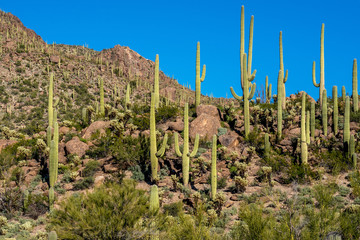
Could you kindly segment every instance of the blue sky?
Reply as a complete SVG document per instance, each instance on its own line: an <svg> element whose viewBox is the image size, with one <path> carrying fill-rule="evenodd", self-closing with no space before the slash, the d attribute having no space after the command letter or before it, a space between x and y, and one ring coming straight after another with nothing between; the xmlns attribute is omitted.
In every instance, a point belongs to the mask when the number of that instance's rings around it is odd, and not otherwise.
<svg viewBox="0 0 360 240"><path fill-rule="evenodd" d="M174 76L182 84L189 83L194 90L195 84L195 61L197 40L201 42L201 64L207 64L207 74L202 86L202 93L219 97L232 96L229 89L232 85L238 94L242 94L240 83L239 51L240 45L240 13L241 5L245 6L246 45L248 41L248 30L251 15L254 15L254 36L253 69L257 69L256 82L258 86L265 84L265 76L269 75L269 80L272 85L275 92L279 67L279 54L278 45L279 31L283 31L284 65L289 71L289 77L286 85L287 95L304 90L317 99L319 90L313 86L311 74L313 60L317 63L317 81L319 77L320 39L321 24L325 22L325 86L329 94L333 85L337 85L340 93L342 84L346 86L347 92L351 94L352 64L354 58L360 59L360 4L360 0L326 1L316 1L312 0L292 1L285 0L271 1L260 0L242 1L237 0L209 1L188 0L178 1L161 0L115 1L106 0L100 1L64 1L60 4L56 1L7 1L1 0L0 9L18 16L27 27L32 29L47 42L82 45L86 43L91 48L98 50L110 48L117 44L129 47L148 59L154 60L157 53L160 57L160 69L170 76Z"/></svg>

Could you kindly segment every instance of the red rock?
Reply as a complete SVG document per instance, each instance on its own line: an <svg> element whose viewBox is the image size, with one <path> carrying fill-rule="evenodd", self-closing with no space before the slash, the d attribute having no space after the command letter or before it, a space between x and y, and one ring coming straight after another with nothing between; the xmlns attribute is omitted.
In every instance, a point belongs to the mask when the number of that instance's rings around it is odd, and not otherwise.
<svg viewBox="0 0 360 240"><path fill-rule="evenodd" d="M96 131L100 131L100 135L105 134L105 129L109 128L110 124L110 122L101 121L97 121L95 122L94 122L85 130L83 136L81 136L85 139L90 140L92 136Z"/></svg>
<svg viewBox="0 0 360 240"><path fill-rule="evenodd" d="M67 154L75 154L81 158L83 156L84 156L86 152L89 148L89 146L85 143L81 141L80 140L76 135L72 140L68 141L65 146Z"/></svg>
<svg viewBox="0 0 360 240"><path fill-rule="evenodd" d="M216 107L212 105L199 105L196 109L197 116L199 116L203 114L206 114L214 117L219 118L219 113L217 107Z"/></svg>
<svg viewBox="0 0 360 240"><path fill-rule="evenodd" d="M60 57L55 55L51 55L53 56L50 56L50 62L55 63L59 63L60 61Z"/></svg>
<svg viewBox="0 0 360 240"><path fill-rule="evenodd" d="M199 137L202 138L211 139L213 135L217 134L219 128L221 127L219 119L213 116L205 114L202 114L190 123L190 136L191 138L195 138L196 134L199 134Z"/></svg>

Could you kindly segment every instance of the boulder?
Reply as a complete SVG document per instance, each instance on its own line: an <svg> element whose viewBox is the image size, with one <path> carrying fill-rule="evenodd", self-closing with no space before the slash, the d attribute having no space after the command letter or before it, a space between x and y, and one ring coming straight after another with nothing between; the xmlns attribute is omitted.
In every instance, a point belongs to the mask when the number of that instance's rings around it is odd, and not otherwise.
<svg viewBox="0 0 360 240"><path fill-rule="evenodd" d="M68 141L65 146L67 154L75 154L81 158L81 157L85 155L86 152L89 148L89 146L85 143L81 141L80 140L76 135L72 140Z"/></svg>
<svg viewBox="0 0 360 240"><path fill-rule="evenodd" d="M199 134L200 139L201 138L205 138L209 140L211 139L214 134L217 134L219 128L221 127L220 122L218 118L207 114L202 114L190 123L190 136L191 138L195 138L196 134Z"/></svg>
<svg viewBox="0 0 360 240"><path fill-rule="evenodd" d="M238 136L235 132L231 131L227 131L227 133L219 137L219 141L223 146L228 147L236 147L239 143Z"/></svg>
<svg viewBox="0 0 360 240"><path fill-rule="evenodd" d="M17 141L15 140L10 140L0 139L0 153L1 151L1 150L5 148L10 145L17 143Z"/></svg>
<svg viewBox="0 0 360 240"><path fill-rule="evenodd" d="M203 114L206 114L214 117L219 118L219 113L217 107L216 107L212 105L199 105L196 109L197 116L199 116Z"/></svg>
<svg viewBox="0 0 360 240"><path fill-rule="evenodd" d="M55 55L51 55L53 56L50 56L50 62L55 63L59 63L60 61L60 57Z"/></svg>
<svg viewBox="0 0 360 240"><path fill-rule="evenodd" d="M87 128L86 128L82 137L83 138L89 140L90 140L92 135L97 131L100 131L100 134L104 134L105 133L105 129L109 128L110 124L110 122L100 121L95 121Z"/></svg>
<svg viewBox="0 0 360 240"><path fill-rule="evenodd" d="M168 127L170 130L174 130L175 131L180 132L184 130L184 124L182 120L178 120L178 118L176 122L170 122L168 123Z"/></svg>

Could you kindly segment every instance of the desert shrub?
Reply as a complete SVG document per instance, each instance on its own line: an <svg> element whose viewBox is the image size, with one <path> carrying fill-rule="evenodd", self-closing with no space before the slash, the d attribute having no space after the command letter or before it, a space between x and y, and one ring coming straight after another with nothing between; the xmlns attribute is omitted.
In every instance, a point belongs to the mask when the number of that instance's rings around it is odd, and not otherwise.
<svg viewBox="0 0 360 240"><path fill-rule="evenodd" d="M163 104L157 109L156 118L156 122L159 123L163 123L169 120L174 119L177 115L179 111L179 108L175 105L173 105L167 106Z"/></svg>
<svg viewBox="0 0 360 240"><path fill-rule="evenodd" d="M360 238L360 210L359 206L355 205L350 205L348 208L344 209L341 213L339 223L340 221L340 227L342 235L345 239L354 240Z"/></svg>
<svg viewBox="0 0 360 240"><path fill-rule="evenodd" d="M48 206L47 201L48 203L48 198L46 195L40 194L29 194L28 199L27 205L26 209L24 209L25 216L29 217L36 220L38 217L44 214L48 211Z"/></svg>
<svg viewBox="0 0 360 240"><path fill-rule="evenodd" d="M94 182L94 177L90 176L91 177L86 177L80 180L73 185L73 190L79 190L88 189Z"/></svg>
<svg viewBox="0 0 360 240"><path fill-rule="evenodd" d="M99 162L94 160L92 160L88 162L85 166L84 170L82 172L82 176L85 177L89 177L94 175L95 173L99 168Z"/></svg>
<svg viewBox="0 0 360 240"><path fill-rule="evenodd" d="M144 191L135 189L135 183L128 181L124 181L121 185L117 184L108 184L95 189L93 193L74 195L61 203L61 208L53 212L50 217L50 228L56 231L60 239L138 239L136 235L140 233L138 225L141 220L149 216L148 205L148 198L144 193Z"/></svg>
<svg viewBox="0 0 360 240"><path fill-rule="evenodd" d="M175 217L179 216L182 212L183 206L182 201L178 201L180 202L171 203L163 206L164 213L171 216Z"/></svg>
<svg viewBox="0 0 360 240"><path fill-rule="evenodd" d="M140 166L138 165L134 165L136 166L132 166L128 169L132 172L132 176L131 178L138 181L144 181L145 179L145 178L144 174L143 174Z"/></svg>
<svg viewBox="0 0 360 240"><path fill-rule="evenodd" d="M19 187L5 187L2 192L1 190L0 193L0 213L5 216L9 219L13 217L13 216L22 212L23 206L23 194Z"/></svg>

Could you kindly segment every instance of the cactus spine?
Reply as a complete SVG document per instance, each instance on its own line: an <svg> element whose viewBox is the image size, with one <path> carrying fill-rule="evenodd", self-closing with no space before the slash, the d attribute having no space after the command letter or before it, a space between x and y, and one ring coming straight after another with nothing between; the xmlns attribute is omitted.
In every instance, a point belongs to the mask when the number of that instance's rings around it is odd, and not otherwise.
<svg viewBox="0 0 360 240"><path fill-rule="evenodd" d="M344 143L344 151L348 153L349 152L350 136L350 100L348 96L346 96L345 105L344 122L344 135L343 139Z"/></svg>
<svg viewBox="0 0 360 240"><path fill-rule="evenodd" d="M310 130L310 134L313 139L315 135L315 102L311 102L311 106L310 121L311 121L310 126L311 124Z"/></svg>
<svg viewBox="0 0 360 240"><path fill-rule="evenodd" d="M264 156L267 160L270 156L270 147L269 134L267 133L265 133L265 137L264 150Z"/></svg>
<svg viewBox="0 0 360 240"><path fill-rule="evenodd" d="M49 82L49 86L48 101L48 118L49 126L52 127L53 127L53 88L54 90L53 81L53 73L50 74Z"/></svg>
<svg viewBox="0 0 360 240"><path fill-rule="evenodd" d="M307 144L310 144L310 112L311 111L307 110L306 115L306 140Z"/></svg>
<svg viewBox="0 0 360 240"><path fill-rule="evenodd" d="M55 231L51 231L48 236L48 240L57 240L57 235Z"/></svg>
<svg viewBox="0 0 360 240"><path fill-rule="evenodd" d="M321 106L322 104L322 95L325 88L325 84L324 65L324 26L326 25L322 24L321 32L320 55L320 81L318 84L316 83L315 70L315 60L313 63L312 73L313 83L315 87L319 87L319 101Z"/></svg>
<svg viewBox="0 0 360 240"><path fill-rule="evenodd" d="M152 93L151 96L150 118L150 156L151 162L152 180L156 182L158 179L158 158L156 157L161 157L164 155L167 145L167 140L168 136L166 133L165 136L164 135L162 146L158 152L157 148L156 133L155 111L155 103L156 99L154 93Z"/></svg>
<svg viewBox="0 0 360 240"><path fill-rule="evenodd" d="M266 99L266 103L270 103L271 98L272 94L271 96L272 88L272 84L268 84L268 76L266 76L265 85L265 91Z"/></svg>
<svg viewBox="0 0 360 240"><path fill-rule="evenodd" d="M277 135L279 139L281 138L282 134L282 96L283 92L282 88L283 82L283 74L282 70L280 70L278 76L277 96Z"/></svg>
<svg viewBox="0 0 360 240"><path fill-rule="evenodd" d="M244 51L245 45L245 25L244 20L245 16L244 11L244 6L242 6L241 11L241 26L240 49L240 57L241 79L241 84L243 92L243 97L238 96L235 92L231 86L230 90L234 98L240 101L243 100L244 102L244 111L245 133L245 137L247 137L249 133L250 129L249 105L249 100L253 98L256 88L256 84L250 83L255 79L256 70L251 74L252 57L253 39L253 30L254 18L252 15L251 17L249 37L248 56L248 64L247 61L247 56ZM250 87L250 92L248 91Z"/></svg>
<svg viewBox="0 0 360 240"><path fill-rule="evenodd" d="M200 105L201 89L201 82L203 82L205 78L206 72L206 66L204 63L201 78L200 77L200 42L197 42L196 61L196 69L195 94L195 105L196 107Z"/></svg>
<svg viewBox="0 0 360 240"><path fill-rule="evenodd" d="M284 76L281 83L282 85L282 108L285 109L286 107L286 95L285 84L287 80L288 76L288 70L286 70L285 77ZM282 35L282 31L280 31L279 38L279 43L280 61L280 70L284 73L283 55Z"/></svg>
<svg viewBox="0 0 360 240"><path fill-rule="evenodd" d="M217 136L215 135L213 136L212 145L212 154L211 171L211 197L214 201L216 195L217 189L217 168L216 164L217 160Z"/></svg>
<svg viewBox="0 0 360 240"><path fill-rule="evenodd" d="M179 147L178 134L176 131L175 136L175 151L178 157L182 157L182 164L183 178L183 182L184 186L187 186L189 181L189 158L195 156L197 152L199 143L199 136L197 133L196 136L193 150L190 154L189 149L189 130L188 109L188 103L185 103L184 116L184 129L183 150L182 154Z"/></svg>
<svg viewBox="0 0 360 240"><path fill-rule="evenodd" d="M352 84L352 91L354 112L358 112L358 90L357 73L357 61L355 58L353 61L353 67Z"/></svg>
<svg viewBox="0 0 360 240"><path fill-rule="evenodd" d="M156 110L159 106L159 98L160 100L159 93L159 56L160 55L156 54L155 64L155 68L154 85L154 89L155 105Z"/></svg>
<svg viewBox="0 0 360 240"><path fill-rule="evenodd" d="M336 135L338 132L338 101L337 90L337 86L333 86L332 92L333 102L333 126L334 134Z"/></svg>
<svg viewBox="0 0 360 240"><path fill-rule="evenodd" d="M322 99L322 116L323 132L326 137L327 135L327 127L328 123L327 112L327 96L326 89L323 90Z"/></svg>
<svg viewBox="0 0 360 240"><path fill-rule="evenodd" d="M157 211L159 208L159 200L158 189L157 185L153 185L151 186L150 199L150 211Z"/></svg>
<svg viewBox="0 0 360 240"><path fill-rule="evenodd" d="M306 133L305 129L306 127L306 93L304 92L302 96L302 100L301 119L301 160L303 165L307 164L308 156Z"/></svg>
<svg viewBox="0 0 360 240"><path fill-rule="evenodd" d="M103 79L101 76L99 80L100 82L100 114L103 116L105 116L104 98L104 86Z"/></svg>

